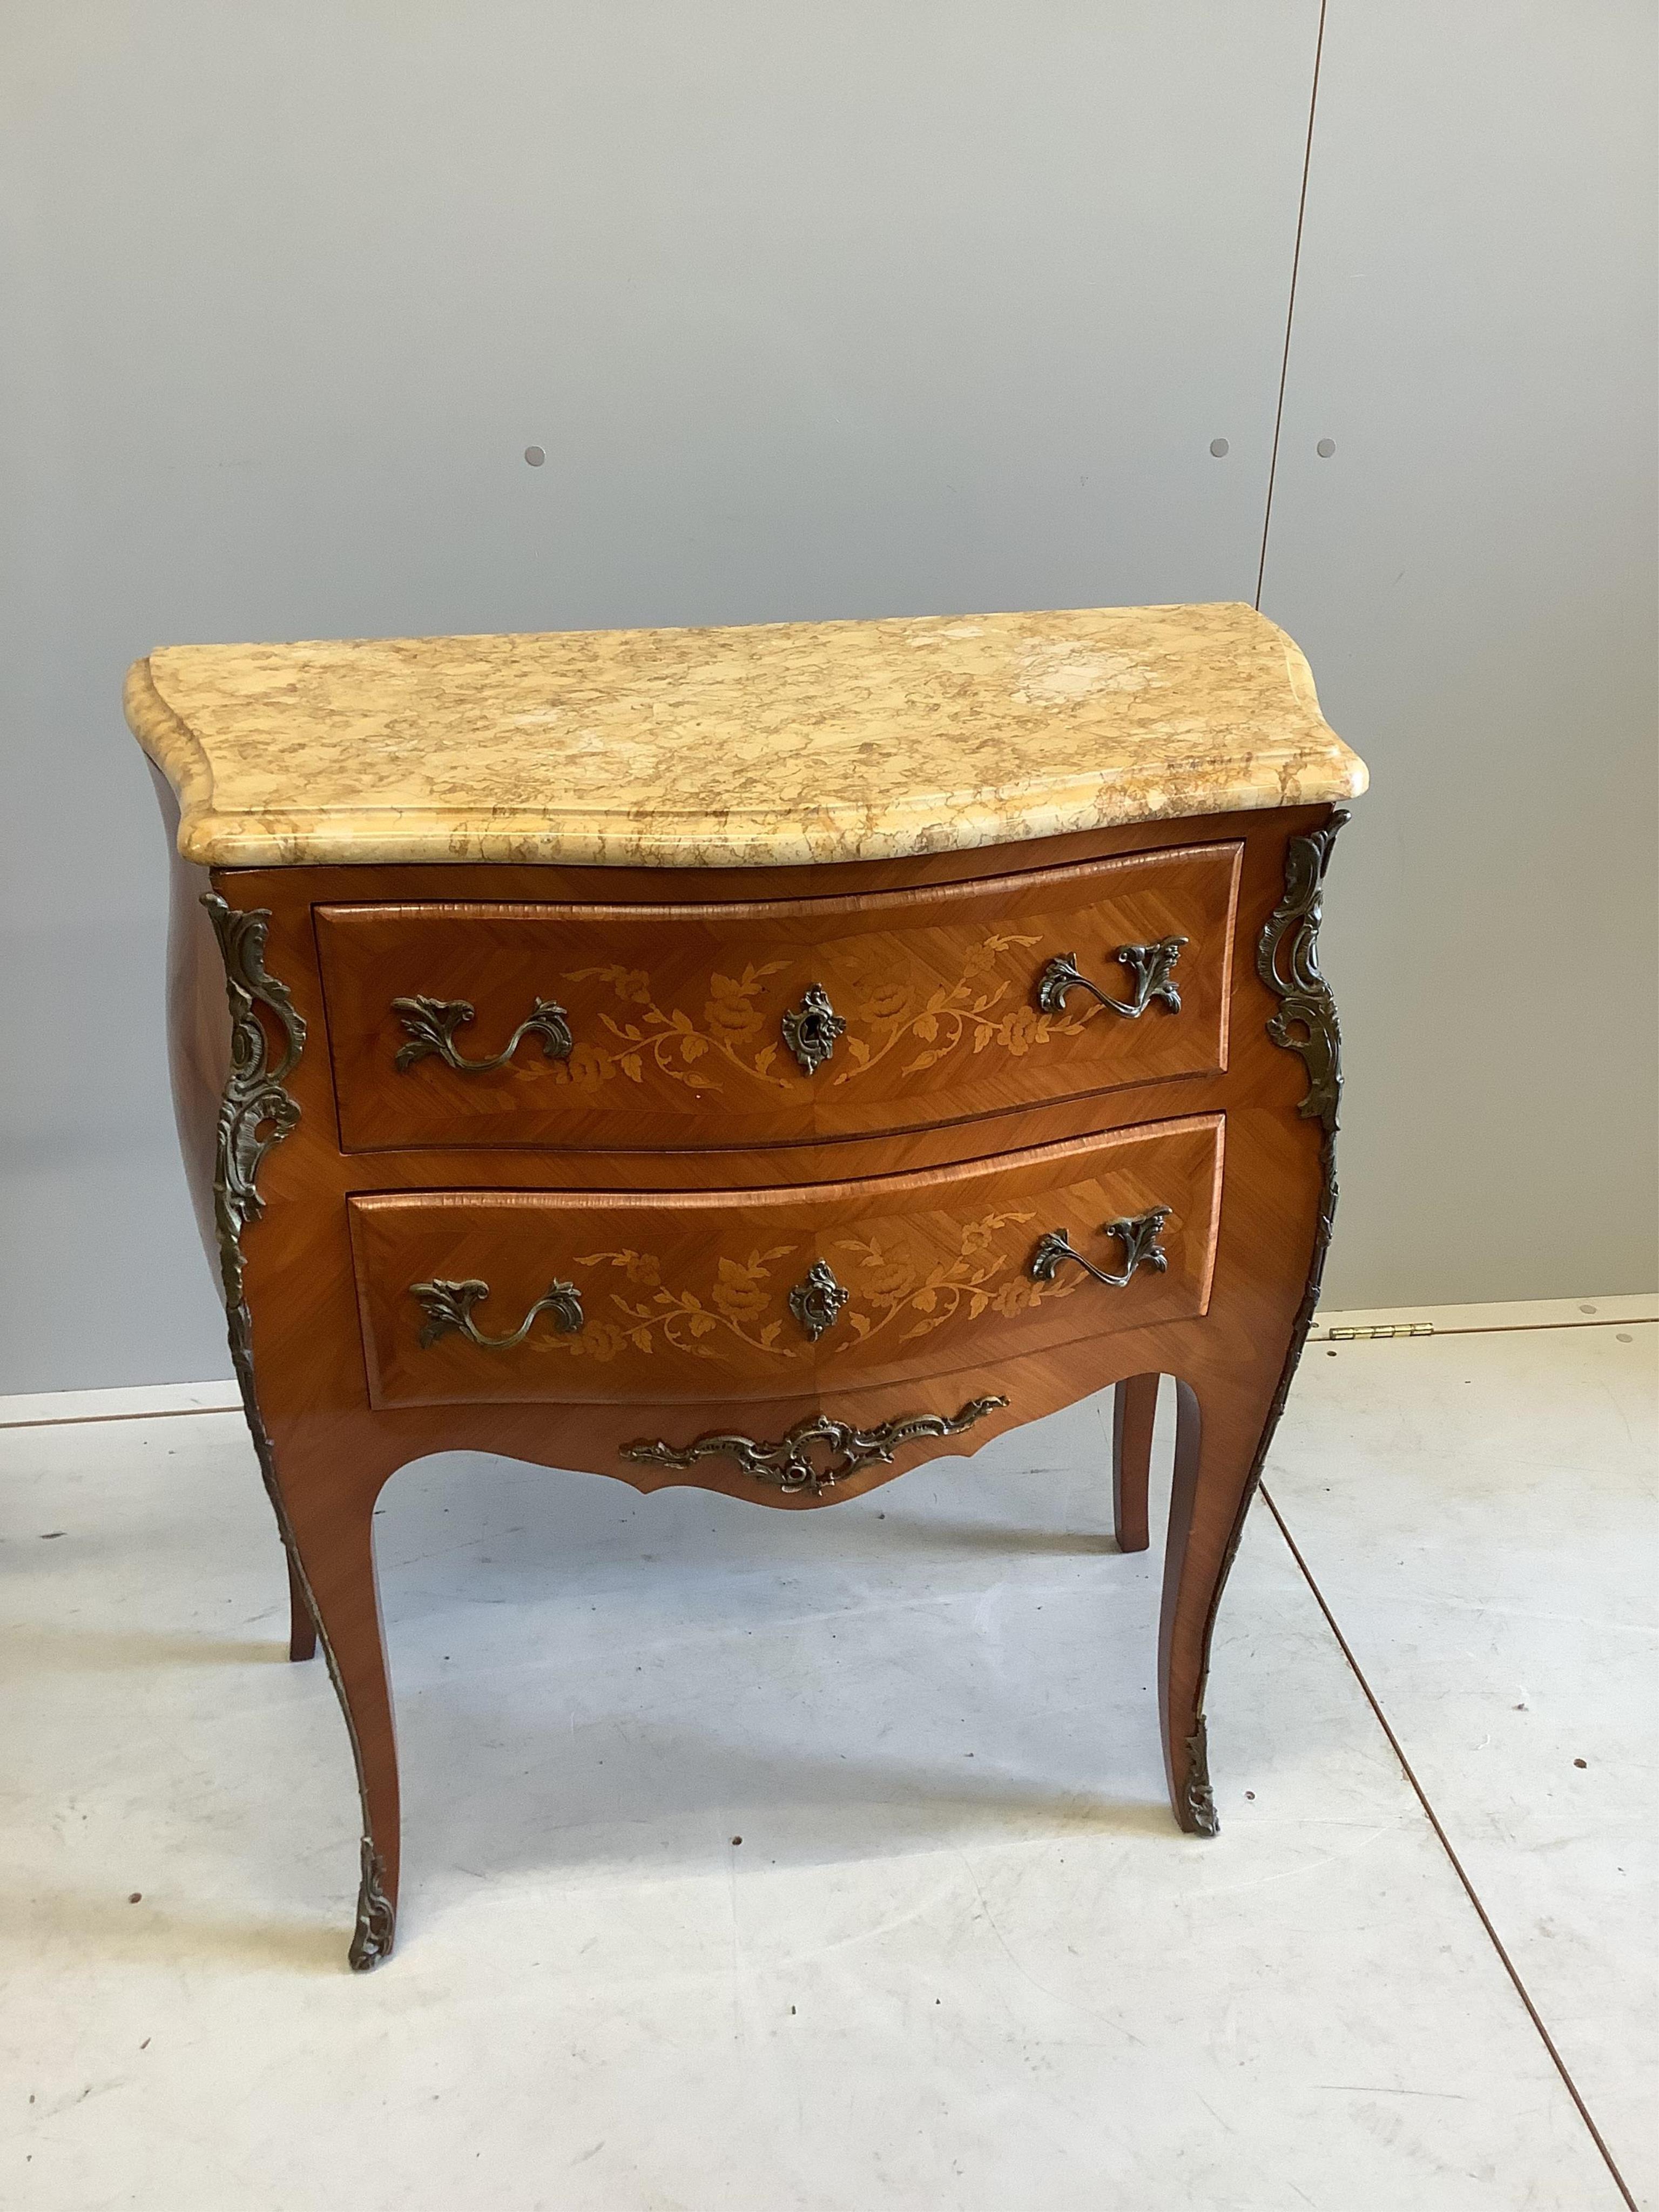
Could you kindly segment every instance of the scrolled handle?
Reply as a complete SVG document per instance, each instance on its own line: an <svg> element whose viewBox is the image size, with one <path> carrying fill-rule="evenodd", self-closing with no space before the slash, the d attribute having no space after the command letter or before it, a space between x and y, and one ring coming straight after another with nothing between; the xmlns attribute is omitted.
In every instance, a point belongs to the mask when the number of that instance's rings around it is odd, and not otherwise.
<svg viewBox="0 0 1659 2212"><path fill-rule="evenodd" d="M1158 1240L1171 1210L1158 1206L1139 1217L1120 1219L1103 1224L1100 1234L1119 1239L1124 1249L1123 1271L1115 1274L1100 1269L1073 1247L1065 1229L1051 1230L1040 1238L1029 1261L1029 1274L1038 1283L1053 1283L1062 1263L1073 1260L1101 1284L1112 1288L1123 1288L1143 1265L1158 1273L1167 1272L1168 1258Z"/></svg>
<svg viewBox="0 0 1659 2212"><path fill-rule="evenodd" d="M493 1337L481 1334L472 1318L473 1309L489 1296L489 1285L481 1279L436 1279L410 1285L410 1292L428 1316L418 1337L422 1349L428 1348L448 1333L459 1333L474 1344L491 1351L510 1350L524 1340L540 1314L550 1311L559 1334L579 1334L585 1327L585 1315L579 1290L568 1281L554 1279L545 1294L531 1306L516 1329L505 1336Z"/></svg>
<svg viewBox="0 0 1659 2212"><path fill-rule="evenodd" d="M538 1036L549 1060L568 1060L574 1044L564 1009L552 1000L535 1000L531 1015L518 1025L500 1054L474 1060L461 1055L454 1042L454 1031L475 1018L474 1006L465 1000L443 1001L423 994L394 999L392 1005L410 1039L398 1052L394 1066L403 1073L429 1054L440 1057L448 1066L464 1073L484 1072L509 1063L526 1036Z"/></svg>
<svg viewBox="0 0 1659 2212"><path fill-rule="evenodd" d="M1137 1019L1156 1000L1173 1012L1180 1012L1181 998L1171 975L1182 949L1190 941L1184 936L1170 936L1150 945L1124 945L1116 948L1115 957L1128 969L1134 987L1133 997L1127 1002L1113 998L1079 971L1074 954L1067 953L1050 960L1038 981L1036 993L1040 1010L1047 1013L1064 1010L1067 994L1073 988L1085 990L1109 1010L1126 1018Z"/></svg>

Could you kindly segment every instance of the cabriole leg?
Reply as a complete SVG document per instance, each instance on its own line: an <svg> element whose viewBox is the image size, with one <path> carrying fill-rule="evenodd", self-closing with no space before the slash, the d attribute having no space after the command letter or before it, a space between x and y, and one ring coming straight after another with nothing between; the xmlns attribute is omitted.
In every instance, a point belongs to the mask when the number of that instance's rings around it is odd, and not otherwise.
<svg viewBox="0 0 1659 2212"><path fill-rule="evenodd" d="M355 1970L370 1969L390 1954L394 1938L400 1857L399 1790L394 1724L373 1547L374 1504L389 1468L343 1467L338 1449L310 1451L277 1430L273 1437L275 1468L297 1568L313 1600L325 1654L343 1710L356 1767L362 1819L358 1906L349 1958Z"/></svg>
<svg viewBox="0 0 1659 2212"><path fill-rule="evenodd" d="M1148 1495L1151 1453L1159 1379L1156 1373L1133 1376L1117 1384L1115 1394L1112 1460L1114 1527L1119 1549L1126 1553L1146 1550L1149 1546Z"/></svg>
<svg viewBox="0 0 1659 2212"><path fill-rule="evenodd" d="M1219 1826L1210 1782L1203 1702L1214 1621L1273 1406L1276 1376L1266 1379L1255 1376L1209 1377L1198 1391L1182 1379L1177 1385L1176 1438L1164 1582L1159 1650L1160 1716L1171 1806L1181 1828L1192 1834L1214 1835Z"/></svg>

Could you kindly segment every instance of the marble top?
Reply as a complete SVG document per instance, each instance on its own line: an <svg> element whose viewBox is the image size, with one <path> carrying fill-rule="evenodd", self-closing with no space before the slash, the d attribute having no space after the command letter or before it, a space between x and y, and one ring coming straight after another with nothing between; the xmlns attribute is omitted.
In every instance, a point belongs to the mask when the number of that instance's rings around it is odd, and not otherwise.
<svg viewBox="0 0 1659 2212"><path fill-rule="evenodd" d="M164 647L133 665L125 690L128 722L180 800L179 850L190 860L226 867L311 863L566 862L660 866L752 866L905 856L1162 818L1346 799L1366 788L1365 767L1323 721L1306 659L1286 634L1246 605L1218 604L740 627Z"/></svg>

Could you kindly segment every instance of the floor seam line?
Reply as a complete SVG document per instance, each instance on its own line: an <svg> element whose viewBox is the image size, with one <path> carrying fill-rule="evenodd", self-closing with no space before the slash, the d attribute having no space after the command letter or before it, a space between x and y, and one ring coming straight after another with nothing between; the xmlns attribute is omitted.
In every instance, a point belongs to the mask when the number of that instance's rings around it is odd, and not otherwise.
<svg viewBox="0 0 1659 2212"><path fill-rule="evenodd" d="M0 1433L50 1426L106 1425L118 1422L197 1417L225 1413L242 1413L240 1402L223 1406L150 1408L120 1413L46 1416L20 1420L0 1421Z"/></svg>
<svg viewBox="0 0 1659 2212"><path fill-rule="evenodd" d="M1327 1324L1322 1331L1317 1327L1310 1331L1309 1341L1344 1343L1348 1348L1391 1342L1423 1342L1473 1334L1552 1333L1571 1330L1625 1329L1659 1325L1659 1315L1642 1315L1607 1319L1529 1322L1499 1322L1439 1327L1432 1323L1416 1336L1397 1331L1410 1325L1382 1325L1378 1334L1336 1336L1331 1332L1347 1325L1338 1323ZM1385 1333L1393 1328L1396 1334Z"/></svg>
<svg viewBox="0 0 1659 2212"><path fill-rule="evenodd" d="M1260 1486L1261 1496L1377 1722L1431 1826L1623 2199L1631 2212L1642 2212L1444 1828L1377 1698L1265 1482Z"/></svg>

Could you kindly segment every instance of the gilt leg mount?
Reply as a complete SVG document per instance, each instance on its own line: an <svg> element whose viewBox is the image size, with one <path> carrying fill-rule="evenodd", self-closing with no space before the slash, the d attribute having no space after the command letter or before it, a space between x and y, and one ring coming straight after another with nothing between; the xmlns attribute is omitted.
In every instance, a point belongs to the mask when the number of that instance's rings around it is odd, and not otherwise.
<svg viewBox="0 0 1659 2212"><path fill-rule="evenodd" d="M1219 1833L1219 1825L1208 1769L1206 1722L1201 1710L1197 1717L1195 1730L1186 1741L1187 1771L1180 1807L1180 1826L1188 1832L1208 1838Z"/></svg>
<svg viewBox="0 0 1659 2212"><path fill-rule="evenodd" d="M350 1968L356 1972L369 1972L391 1954L395 1939L396 1911L386 1894L384 1863L368 1836L362 1838L360 1887L355 1930L348 1954Z"/></svg>

